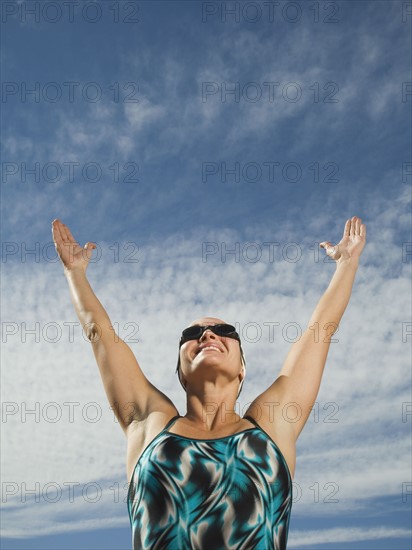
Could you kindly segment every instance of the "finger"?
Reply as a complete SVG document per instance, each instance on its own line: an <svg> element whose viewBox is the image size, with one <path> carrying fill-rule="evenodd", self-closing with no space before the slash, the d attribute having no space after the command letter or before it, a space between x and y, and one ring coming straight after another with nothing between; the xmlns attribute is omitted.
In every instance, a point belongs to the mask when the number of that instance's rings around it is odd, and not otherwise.
<svg viewBox="0 0 412 550"><path fill-rule="evenodd" d="M354 236L355 235L356 225L356 216L354 216L351 218L350 229L350 236Z"/></svg>
<svg viewBox="0 0 412 550"><path fill-rule="evenodd" d="M345 224L343 236L346 237L344 236L348 237L350 233L351 220L349 219L348 219Z"/></svg>
<svg viewBox="0 0 412 550"><path fill-rule="evenodd" d="M320 243L320 246L326 250L327 252L329 248L335 249L332 243L328 241L327 241Z"/></svg>
<svg viewBox="0 0 412 550"><path fill-rule="evenodd" d="M61 229L64 240L66 243L71 241L68 231L68 230L67 226L63 223L61 225Z"/></svg>
<svg viewBox="0 0 412 550"><path fill-rule="evenodd" d="M59 239L59 242L62 243L64 242L65 237L64 233L62 229L63 224L59 221L57 221L55 226L56 230L56 234Z"/></svg>
<svg viewBox="0 0 412 550"><path fill-rule="evenodd" d="M362 224L360 227L360 236L365 237L366 237L366 228L365 224Z"/></svg>
<svg viewBox="0 0 412 550"><path fill-rule="evenodd" d="M65 230L69 240L72 242L77 243L67 225L64 225Z"/></svg>
<svg viewBox="0 0 412 550"><path fill-rule="evenodd" d="M53 231L53 236L55 243L60 244L58 245L63 244L63 236L61 232L61 222L60 222L57 220L56 219L54 224L53 222L53 226L52 233Z"/></svg>
<svg viewBox="0 0 412 550"><path fill-rule="evenodd" d="M52 233L53 241L56 242L57 232L57 220L53 220L52 225Z"/></svg>

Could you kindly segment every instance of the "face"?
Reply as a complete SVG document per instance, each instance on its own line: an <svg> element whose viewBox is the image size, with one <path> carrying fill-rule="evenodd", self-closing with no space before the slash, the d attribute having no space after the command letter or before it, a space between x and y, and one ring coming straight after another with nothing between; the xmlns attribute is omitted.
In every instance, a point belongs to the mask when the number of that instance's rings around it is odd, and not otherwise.
<svg viewBox="0 0 412 550"><path fill-rule="evenodd" d="M180 349L180 357L181 371L183 375L183 384L186 385L186 376L196 371L197 376L201 376L207 368L220 367L224 366L235 375L239 375L239 365L241 365L241 358L239 342L232 338L220 336L207 329L198 340L190 340L184 343ZM198 325L204 326L213 325L226 322L221 319L216 318L204 317L192 322L189 326ZM244 372L243 366L241 372Z"/></svg>

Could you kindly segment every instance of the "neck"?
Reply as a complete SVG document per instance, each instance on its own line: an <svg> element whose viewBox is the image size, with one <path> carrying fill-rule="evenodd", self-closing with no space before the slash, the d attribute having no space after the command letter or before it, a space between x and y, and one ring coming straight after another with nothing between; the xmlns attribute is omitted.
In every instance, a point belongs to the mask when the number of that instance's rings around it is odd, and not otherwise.
<svg viewBox="0 0 412 550"><path fill-rule="evenodd" d="M187 396L187 412L185 416L191 423L206 431L219 431L219 428L239 422L241 418L235 409L240 410L239 405L235 400L232 395L229 396L227 391L226 399L221 397L223 393L219 392L219 400L217 395L200 396L192 394Z"/></svg>

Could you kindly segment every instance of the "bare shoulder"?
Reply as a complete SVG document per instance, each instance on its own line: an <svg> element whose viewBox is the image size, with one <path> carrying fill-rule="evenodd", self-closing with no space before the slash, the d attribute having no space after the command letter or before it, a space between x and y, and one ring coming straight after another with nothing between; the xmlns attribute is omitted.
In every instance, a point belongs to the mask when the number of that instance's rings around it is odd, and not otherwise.
<svg viewBox="0 0 412 550"><path fill-rule="evenodd" d="M265 391L254 399L246 411L245 415L249 416L255 420L259 425L270 437L278 447L288 465L293 480L296 463L296 438L293 421L296 419L296 411L288 400L285 393L282 390L281 380L277 387L272 384L269 391Z"/></svg>
<svg viewBox="0 0 412 550"><path fill-rule="evenodd" d="M143 419L135 420L129 424L125 431L127 442L127 455L126 459L127 479L130 482L134 469L141 455L145 449L164 428L171 418L179 414L177 408L173 405L166 404L157 410L150 411Z"/></svg>

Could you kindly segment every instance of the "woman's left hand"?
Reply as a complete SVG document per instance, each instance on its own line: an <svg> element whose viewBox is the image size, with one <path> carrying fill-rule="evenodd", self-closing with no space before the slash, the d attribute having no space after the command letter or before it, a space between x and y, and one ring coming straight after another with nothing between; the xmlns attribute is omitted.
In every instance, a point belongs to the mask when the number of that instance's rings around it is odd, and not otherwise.
<svg viewBox="0 0 412 550"><path fill-rule="evenodd" d="M342 239L337 245L332 245L332 243L328 241L321 242L320 247L324 248L329 257L339 262L340 261L350 259L354 259L358 260L366 243L366 227L360 218L353 216L352 218L347 220L345 226Z"/></svg>

